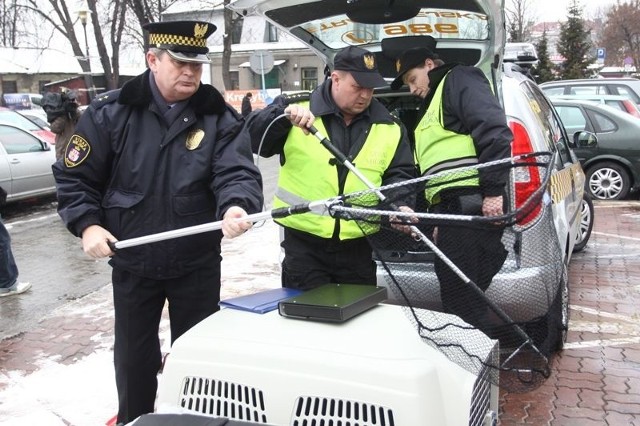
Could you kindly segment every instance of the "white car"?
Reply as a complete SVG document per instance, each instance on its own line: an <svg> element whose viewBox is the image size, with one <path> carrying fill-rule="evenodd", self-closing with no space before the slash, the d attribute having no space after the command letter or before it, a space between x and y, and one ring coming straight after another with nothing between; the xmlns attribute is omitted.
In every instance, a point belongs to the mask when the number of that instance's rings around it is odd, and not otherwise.
<svg viewBox="0 0 640 426"><path fill-rule="evenodd" d="M52 171L52 165L56 160L54 151L48 143L29 132L11 125L0 124L0 186L7 194L7 203L56 193L55 182Z"/></svg>
<svg viewBox="0 0 640 426"><path fill-rule="evenodd" d="M517 43L513 42L511 43L506 43L504 53L503 61L515 63L524 68L530 68L535 66L538 64L538 60L535 46L531 43Z"/></svg>
<svg viewBox="0 0 640 426"><path fill-rule="evenodd" d="M389 258L379 258L378 285L388 287L389 302L342 324L326 324L283 318L273 311L264 316L226 309L209 317L175 341L164 368L158 394L158 411L195 413L263 424L460 425L497 425L497 364L502 363L496 342L477 330L459 328L460 318L440 312L438 283L433 273L433 252L426 251L389 253ZM505 35L503 4L498 0L463 0L459 2L360 0L236 0L229 7L242 16L257 14L305 43L331 66L336 52L349 45L359 45L375 54L378 67L390 83L395 74L395 58L400 50L420 44L425 33L437 39L437 51L445 61L461 61L484 70L507 113L509 124L516 135L513 147L514 155L544 151L549 159L546 176L534 165L512 175L509 191L513 208L538 187L545 196L535 209L504 235L510 258L486 295L508 315L524 322L552 311L545 329L551 329L551 350L561 347L568 322L567 269L573 249L587 243L593 210L583 198L584 174L571 150L574 141L569 140L553 108L534 82L512 67L501 68ZM418 101L406 91L394 92L385 87L374 94L412 130ZM393 278L416 297L407 302L396 290L383 264L391 267ZM585 132L575 143L586 144L594 139ZM580 231L583 218L589 218L584 233ZM414 277L427 278L427 285Z"/></svg>
<svg viewBox="0 0 640 426"><path fill-rule="evenodd" d="M40 107L36 109L29 109L15 110L20 114L24 116L38 125L44 129L50 130L49 122L48 124L47 120L47 116L45 111Z"/></svg>
<svg viewBox="0 0 640 426"><path fill-rule="evenodd" d="M22 109L31 109L41 107L43 98L42 94L30 93L4 93L2 96L2 105L15 110Z"/></svg>
<svg viewBox="0 0 640 426"><path fill-rule="evenodd" d="M575 79L550 81L539 84L545 93L550 96L559 95L592 95L596 94L609 95L620 95L632 100L640 109L640 79L628 77L626 78L611 78L589 79Z"/></svg>

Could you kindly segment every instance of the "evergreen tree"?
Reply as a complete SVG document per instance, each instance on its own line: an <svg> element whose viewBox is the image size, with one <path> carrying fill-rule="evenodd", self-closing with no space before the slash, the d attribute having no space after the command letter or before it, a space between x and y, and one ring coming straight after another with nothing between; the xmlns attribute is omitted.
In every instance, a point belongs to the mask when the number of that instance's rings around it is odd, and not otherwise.
<svg viewBox="0 0 640 426"><path fill-rule="evenodd" d="M561 67L561 77L564 79L576 79L589 77L588 66L594 61L590 39L589 32L585 27L585 22L582 16L582 10L578 3L578 0L572 0L568 10L567 22L562 24L557 48L558 52L564 57L564 61Z"/></svg>
<svg viewBox="0 0 640 426"><path fill-rule="evenodd" d="M555 76L553 70L555 67L549 58L547 33L545 28L540 39L536 45L538 59L538 63L535 70L536 79L538 83L554 80Z"/></svg>

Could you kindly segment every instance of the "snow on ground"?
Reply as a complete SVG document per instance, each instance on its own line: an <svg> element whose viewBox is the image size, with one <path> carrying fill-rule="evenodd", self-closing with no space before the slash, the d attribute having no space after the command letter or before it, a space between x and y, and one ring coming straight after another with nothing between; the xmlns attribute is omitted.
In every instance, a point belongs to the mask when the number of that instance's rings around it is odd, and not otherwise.
<svg viewBox="0 0 640 426"><path fill-rule="evenodd" d="M55 357L42 358L38 363L40 369L29 375L19 371L11 371L5 376L0 376L0 417L0 424L4 426L30 426L35 425L58 426L90 426L103 425L117 413L116 391L113 367L112 338L96 342L96 350L91 354L70 365L58 364ZM222 299L280 286L279 251L279 239L278 226L270 220L257 225L243 236L230 240L223 240ZM69 304L51 314L64 317L87 315L94 317L112 316L111 287L106 286L96 292ZM165 318L161 324L161 338L165 343L168 339L168 322Z"/></svg>

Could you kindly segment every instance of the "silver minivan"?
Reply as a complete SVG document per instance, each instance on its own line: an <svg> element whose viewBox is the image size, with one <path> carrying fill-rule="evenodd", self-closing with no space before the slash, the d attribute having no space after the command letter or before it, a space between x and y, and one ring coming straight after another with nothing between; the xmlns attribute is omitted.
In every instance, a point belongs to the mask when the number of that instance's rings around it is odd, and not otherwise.
<svg viewBox="0 0 640 426"><path fill-rule="evenodd" d="M278 317L277 312L268 313L258 322L254 314L223 309L189 330L174 343L162 374L157 403L163 412L184 411L268 424L467 425L497 425L497 381L507 385L507 375L496 375L499 365L510 372L515 356L500 352L498 343L453 315L440 312L438 282L433 271L434 253L426 250L378 253L378 286L388 287L388 303L342 324L321 324ZM240 16L260 15L280 30L305 43L332 69L334 56L342 48L356 44L372 52L383 75L389 83L396 73L396 57L401 49L420 45L428 34L437 40L436 50L446 62L459 61L482 69L503 105L515 137L512 148L514 155L545 153L548 159L542 169L534 161L510 177L509 197L514 208L540 189L540 202L505 235L509 258L485 296L518 323L551 318L543 327L552 329L552 351L562 345L568 321L568 267L573 250L588 243L593 207L583 199L584 174L571 149L574 143L585 144L593 139L585 133L570 141L549 101L535 84L514 66L501 67L506 34L502 0L465 0L454 2L426 0L236 0L229 7ZM393 91L388 87L376 89L374 95L412 130L418 100L407 91ZM549 371L550 354L527 353L525 359L542 360L541 370ZM538 383L540 370L516 370L529 384ZM413 296L406 300L396 289L396 284ZM220 395L220 388L238 390ZM400 322L397 312L406 314Z"/></svg>
<svg viewBox="0 0 640 426"><path fill-rule="evenodd" d="M561 347L567 320L566 315L567 305L560 300L566 292L567 270L573 252L584 248L588 241L593 213L592 205L584 198L584 173L571 148L577 143L593 142L593 136L582 135L582 141L570 139L549 100L532 80L514 63L503 63L505 34L504 27L496 24L502 16L501 2L492 0L471 0L457 3L454 11L450 5L426 0L408 2L366 1L323 1L237 0L230 7L241 15L259 14L308 45L331 68L335 54L344 47L358 45L374 53L381 73L390 81L396 75L395 58L404 49L424 43L424 34L435 38L437 54L446 62L460 62L480 68L494 87L494 91L505 109L509 124L515 136L512 146L513 155L520 155L535 152L550 152L552 157L546 197L538 210L505 233L505 244L510 252L504 267L487 291L487 295L517 321L532 321L552 308L563 313L556 347ZM391 272L380 265L378 285L389 286L392 302L406 303L393 280L406 287L421 286L419 290L408 292L417 296L411 302L423 308L440 309L438 281L435 277L421 280L406 279L408 271L399 264L406 261L408 269L418 267L425 275L432 267L433 253L416 254L391 252L387 258L383 252L377 261L395 266ZM418 100L406 91L395 92L387 87L376 89L375 96L404 121L408 129L412 129ZM516 208L529 196L528 192L544 178L533 170L526 173L513 173L509 190L512 206ZM555 236L553 242L546 237L551 233Z"/></svg>

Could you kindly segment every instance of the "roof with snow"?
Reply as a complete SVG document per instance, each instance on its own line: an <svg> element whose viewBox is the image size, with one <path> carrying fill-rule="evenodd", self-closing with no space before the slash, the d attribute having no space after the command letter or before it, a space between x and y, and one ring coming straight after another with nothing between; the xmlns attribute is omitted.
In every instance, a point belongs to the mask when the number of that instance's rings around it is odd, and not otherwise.
<svg viewBox="0 0 640 426"><path fill-rule="evenodd" d="M7 74L13 74L63 73L76 74L83 72L77 60L74 56L53 49L23 48L0 47L0 73Z"/></svg>
<svg viewBox="0 0 640 426"><path fill-rule="evenodd" d="M77 58L71 54L58 50L50 48L45 49L24 47L18 48L4 47L0 47L0 74L82 74L82 70ZM142 73L146 68L144 62L125 64L121 55L120 75L136 75ZM91 58L91 66L92 74L103 74L103 69L97 58Z"/></svg>

